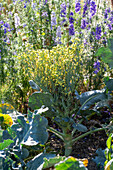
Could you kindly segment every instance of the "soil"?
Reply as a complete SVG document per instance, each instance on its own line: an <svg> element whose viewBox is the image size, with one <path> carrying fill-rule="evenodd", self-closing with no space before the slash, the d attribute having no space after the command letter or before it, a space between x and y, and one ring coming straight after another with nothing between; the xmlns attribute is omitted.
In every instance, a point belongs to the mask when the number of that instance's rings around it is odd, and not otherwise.
<svg viewBox="0 0 113 170"><path fill-rule="evenodd" d="M98 169L96 164L93 160L97 154L96 155L96 150L99 148L103 149L102 150L106 148L106 141L108 138L108 137L105 132L106 131L99 131L87 136L88 137L83 138L75 143L72 150L71 156L75 157L76 158L81 159L85 158L88 159L88 167L87 165L88 170L96 170ZM111 114L106 108L104 112L102 112L101 116L95 116L89 121L85 123L84 123L87 127L88 129L94 126L95 125L96 127L100 127L101 122L102 124L109 121L112 116L112 112ZM50 133L50 137L49 138L51 149L56 151L59 155L64 155L64 151L63 142L58 138L54 135Z"/></svg>

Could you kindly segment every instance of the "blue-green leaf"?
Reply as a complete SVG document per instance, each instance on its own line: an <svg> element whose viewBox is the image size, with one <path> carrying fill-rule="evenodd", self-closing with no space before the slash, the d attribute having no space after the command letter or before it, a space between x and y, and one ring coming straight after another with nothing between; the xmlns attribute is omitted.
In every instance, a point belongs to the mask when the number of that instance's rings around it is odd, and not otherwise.
<svg viewBox="0 0 113 170"><path fill-rule="evenodd" d="M82 105L80 109L81 110L85 110L89 108L91 107L89 106L91 106L98 102L102 100L105 100L107 98L106 91L107 90L103 89L101 90L94 90L82 93L79 97L81 105Z"/></svg>
<svg viewBox="0 0 113 170"><path fill-rule="evenodd" d="M77 124L75 123L71 126L74 126L72 127L81 132L86 132L88 130L87 127L81 124Z"/></svg>
<svg viewBox="0 0 113 170"><path fill-rule="evenodd" d="M87 169L84 165L82 161L80 161L73 157L69 157L67 158L63 161L61 161L57 164L55 166L55 170L62 170L60 169L65 170L78 170L76 169L83 170L87 170Z"/></svg>
<svg viewBox="0 0 113 170"><path fill-rule="evenodd" d="M104 168L104 163L106 160L104 152L104 150L103 150L99 148L99 150L98 148L96 152L98 156L97 156L92 160L99 166L100 170L103 170Z"/></svg>
<svg viewBox="0 0 113 170"><path fill-rule="evenodd" d="M48 138L48 131L47 133L46 128L48 124L48 123L47 119L44 117L39 116L41 115L34 115L34 117L31 125L29 130L24 138L24 139L22 143L26 145L35 145L39 143L43 144L47 142Z"/></svg>
<svg viewBox="0 0 113 170"><path fill-rule="evenodd" d="M40 153L40 154L36 156L30 161L26 164L27 168L27 170L34 170L38 169L41 170L43 166L44 162L44 158L45 158L49 159L54 157L57 155L53 154L45 154L47 153L43 154L45 153Z"/></svg>
<svg viewBox="0 0 113 170"><path fill-rule="evenodd" d="M48 122L46 118L39 115L34 115L33 119L32 120L29 124L27 123L26 122L24 116L18 116L17 122L13 125L12 126L11 128L14 132L15 130L16 136L15 141L15 143L17 139L19 144L21 143L27 145L37 145L39 143L43 144L47 141L48 137L48 132L46 131L46 127L48 124ZM12 139L11 135L8 135L8 131L7 130L3 132L3 139L7 139L8 138Z"/></svg>
<svg viewBox="0 0 113 170"><path fill-rule="evenodd" d="M113 79L108 79L110 80L105 81L105 85L106 85L109 91L113 91Z"/></svg>
<svg viewBox="0 0 113 170"><path fill-rule="evenodd" d="M52 97L50 93L45 92L41 93L43 92L36 92L32 94L29 98L29 103L28 104L31 109L34 110L41 108L42 106L43 105L47 107L51 108L51 105Z"/></svg>
<svg viewBox="0 0 113 170"><path fill-rule="evenodd" d="M62 161L67 157L63 156L56 156L58 157L50 158L49 160L46 158L44 158L43 170L44 169L49 168L53 166L61 161Z"/></svg>
<svg viewBox="0 0 113 170"><path fill-rule="evenodd" d="M30 80L29 83L32 88L38 91L40 91L40 87L32 80Z"/></svg>

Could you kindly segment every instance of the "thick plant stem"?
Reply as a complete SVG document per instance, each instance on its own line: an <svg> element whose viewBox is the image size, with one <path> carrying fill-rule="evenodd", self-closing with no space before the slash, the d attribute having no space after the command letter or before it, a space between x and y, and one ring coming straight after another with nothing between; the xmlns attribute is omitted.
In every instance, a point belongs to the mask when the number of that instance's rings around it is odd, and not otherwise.
<svg viewBox="0 0 113 170"><path fill-rule="evenodd" d="M69 125L68 127L64 127L62 128L64 136L64 144L65 152L65 156L69 156L71 154L72 150L72 144L73 146L72 139L72 134L73 133L69 132L70 128Z"/></svg>
<svg viewBox="0 0 113 170"><path fill-rule="evenodd" d="M71 134L63 133L62 133L56 130L51 127L48 126L47 129L51 132L55 134L57 136L64 141L65 152L65 156L69 156L71 154L72 150L72 134L70 133Z"/></svg>
<svg viewBox="0 0 113 170"><path fill-rule="evenodd" d="M65 156L69 156L71 154L72 150L72 135L71 134L67 134L66 136L65 134L64 140L65 154Z"/></svg>

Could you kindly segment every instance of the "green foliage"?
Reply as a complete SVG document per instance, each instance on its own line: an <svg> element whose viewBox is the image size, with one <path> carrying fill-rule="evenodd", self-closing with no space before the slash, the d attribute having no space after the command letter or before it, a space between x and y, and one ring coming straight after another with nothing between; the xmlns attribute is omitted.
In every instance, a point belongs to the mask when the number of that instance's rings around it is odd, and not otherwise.
<svg viewBox="0 0 113 170"><path fill-rule="evenodd" d="M0 150L4 150L6 148L12 143L15 142L13 140L9 139L5 140L4 139L3 143L0 143Z"/></svg>
<svg viewBox="0 0 113 170"><path fill-rule="evenodd" d="M72 123L74 124L71 126L75 127L73 128L81 132L86 132L88 130L87 127L81 124Z"/></svg>
<svg viewBox="0 0 113 170"><path fill-rule="evenodd" d="M47 99L46 94L48 97L48 93L42 92L36 92L34 93L33 93L30 99L30 102L33 110L35 110L37 108L44 106L49 108L51 114L50 116L51 120L57 124L62 130L62 133L59 132L53 129L48 127L49 130L54 133L64 141L65 149L65 154L66 156L70 155L72 148L72 146L76 140L76 139L77 138L73 139L73 136L76 131L76 130L87 133L85 135L92 133L94 132L92 131L87 132L88 131L87 127L81 124L82 121L84 120L82 116L82 119L76 122L71 118L71 116L68 111L69 111L68 106L66 108L66 106L63 100L62 99L62 103L61 103L64 108L64 112L59 109L58 100L57 103L54 102L55 100L53 96L52 99L53 100ZM89 109L90 107L94 106L94 111L97 111L98 108L103 106L104 105L105 107L105 101L106 99L106 104L109 99L110 98L108 93L107 92L106 88L105 88L101 90L96 90L90 91L83 93L80 96L76 90L75 91L76 98L80 100L81 107L77 107L76 104L74 109L78 112L75 114L75 116L81 113L80 112L80 111ZM84 115L85 119L87 119L87 115L86 118ZM50 97L52 96L49 93ZM40 95L41 93L41 97L39 97ZM31 104L33 103L34 105ZM81 138L82 134L80 137ZM104 100L104 104L103 102ZM54 118L53 116L54 114ZM35 85L36 87L36 84ZM78 111L77 110L78 108ZM68 149L69 148L71 149Z"/></svg>
<svg viewBox="0 0 113 170"><path fill-rule="evenodd" d="M76 169L80 170L78 169L83 170L87 170L87 169L82 162L77 160L78 159L71 157L66 158L64 161L59 162L56 166L55 164L55 169L58 170L65 169L63 170Z"/></svg>
<svg viewBox="0 0 113 170"><path fill-rule="evenodd" d="M112 170L113 168L113 159L112 159L106 164L105 169L106 170Z"/></svg>
<svg viewBox="0 0 113 170"><path fill-rule="evenodd" d="M107 81L105 78L105 84L109 91L113 91L113 79L109 78Z"/></svg>
<svg viewBox="0 0 113 170"><path fill-rule="evenodd" d="M65 156L56 156L58 157L50 158L49 160L46 158L44 158L43 170L44 169L49 168L53 166L61 161L64 161L65 160Z"/></svg>
<svg viewBox="0 0 113 170"><path fill-rule="evenodd" d="M99 149L95 152L99 155L94 158L96 159L93 159L96 163L100 169L111 170L113 169L113 143L112 145L113 134L111 133L110 133L106 142L106 146L107 146L105 150L103 150Z"/></svg>
<svg viewBox="0 0 113 170"><path fill-rule="evenodd" d="M100 101L103 100L107 99L106 90L107 89L104 89L100 90L96 90L85 92L80 95L76 92L78 91L75 91L75 93L77 97L80 101L81 105L82 105L80 109L83 110L89 109L90 107L91 106Z"/></svg>
<svg viewBox="0 0 113 170"><path fill-rule="evenodd" d="M38 109L42 107L42 105L46 105L44 106L51 108L52 101L51 103L52 98L51 94L46 92L36 92L32 94L29 98L29 103L28 103L30 108L33 110L34 110Z"/></svg>
<svg viewBox="0 0 113 170"><path fill-rule="evenodd" d="M97 165L98 166L100 170L103 170L104 168L104 163L106 160L104 152L104 150L103 150L100 148L99 150L98 148L96 152L98 156L96 156L93 160Z"/></svg>
<svg viewBox="0 0 113 170"><path fill-rule="evenodd" d="M54 154L50 154L44 153L46 154L43 153L41 153L35 157L30 161L26 164L26 166L28 170L32 170L37 169L37 168L42 169L44 161L44 157L45 158L49 159L55 157L55 155Z"/></svg>
<svg viewBox="0 0 113 170"><path fill-rule="evenodd" d="M96 55L97 56L101 56L103 61L108 64L109 64L110 68L113 68L113 38L109 38L111 39L108 39L108 47L102 47L97 50Z"/></svg>

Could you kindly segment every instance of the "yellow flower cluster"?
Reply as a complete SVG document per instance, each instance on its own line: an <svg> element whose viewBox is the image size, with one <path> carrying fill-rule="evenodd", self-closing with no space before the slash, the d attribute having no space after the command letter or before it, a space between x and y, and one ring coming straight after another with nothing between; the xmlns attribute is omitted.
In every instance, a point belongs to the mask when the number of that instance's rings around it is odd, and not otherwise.
<svg viewBox="0 0 113 170"><path fill-rule="evenodd" d="M55 89L60 87L61 88L62 88L64 93L68 93L70 91L69 86L69 84L76 83L77 79L77 72L78 72L83 69L81 68L84 67L80 65L80 63L82 60L82 59L81 55L83 50L83 46L82 45L78 47L79 40L77 38L74 43L68 47L67 46L59 45L58 45L54 47L50 51L46 49L40 49L36 51L32 50L29 50L25 53L20 54L18 57L19 61L23 63L24 65L25 73L30 75L29 78L35 80L37 83L41 88L44 87L48 88L50 92L54 92ZM77 70L78 66L79 64L79 71Z"/></svg>
<svg viewBox="0 0 113 170"><path fill-rule="evenodd" d="M0 113L0 118L3 117L4 119L3 124L9 126L11 126L13 124L13 120L12 119L8 114L4 114Z"/></svg>

